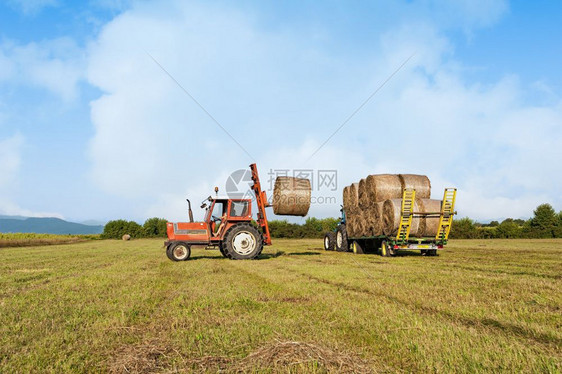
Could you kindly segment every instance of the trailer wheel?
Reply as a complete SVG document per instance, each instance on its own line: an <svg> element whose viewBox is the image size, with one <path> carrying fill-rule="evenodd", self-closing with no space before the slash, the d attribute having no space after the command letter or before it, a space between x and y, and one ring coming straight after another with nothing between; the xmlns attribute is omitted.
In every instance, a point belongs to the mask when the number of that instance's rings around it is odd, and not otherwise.
<svg viewBox="0 0 562 374"><path fill-rule="evenodd" d="M437 250L435 249L430 249L432 250L428 250L427 253L428 256L437 256Z"/></svg>
<svg viewBox="0 0 562 374"><path fill-rule="evenodd" d="M381 245L381 256L385 257L389 257L394 256L395 253L391 246L387 241L383 241Z"/></svg>
<svg viewBox="0 0 562 374"><path fill-rule="evenodd" d="M176 242L171 244L167 248L166 253L168 258L173 261L184 261L188 259L191 255L191 251L190 246L183 242Z"/></svg>
<svg viewBox="0 0 562 374"><path fill-rule="evenodd" d="M252 226L248 224L242 223L234 226L225 234L225 238L223 242L223 247L227 258L232 259L254 259L262 252L263 246L263 238L260 232Z"/></svg>
<svg viewBox="0 0 562 374"><path fill-rule="evenodd" d="M358 241L353 241L351 247L354 254L363 254L365 253L363 249L359 243Z"/></svg>
<svg viewBox="0 0 562 374"><path fill-rule="evenodd" d="M346 226L345 224L341 224L337 227L335 245L337 251L342 252L347 252L349 249L348 239L347 235Z"/></svg>
<svg viewBox="0 0 562 374"><path fill-rule="evenodd" d="M335 233L333 232L329 232L325 234L324 239L324 249L327 251L333 251L335 248Z"/></svg>

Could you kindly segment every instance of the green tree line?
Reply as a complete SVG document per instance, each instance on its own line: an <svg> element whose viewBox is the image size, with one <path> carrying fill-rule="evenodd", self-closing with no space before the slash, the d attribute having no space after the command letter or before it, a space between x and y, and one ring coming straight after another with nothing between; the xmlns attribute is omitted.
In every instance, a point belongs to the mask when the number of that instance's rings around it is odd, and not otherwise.
<svg viewBox="0 0 562 374"><path fill-rule="evenodd" d="M319 219L312 217L306 220L304 224L289 223L287 220L277 220L269 221L269 227L272 237L277 238L322 238L326 232L335 230L340 221L338 218L329 218Z"/></svg>
<svg viewBox="0 0 562 374"><path fill-rule="evenodd" d="M146 238L167 237L166 230L167 219L154 217L146 220L142 226L136 222L132 221L128 221L121 219L109 221L104 227L104 230L101 236L104 239L121 239L123 235L127 234L134 238Z"/></svg>
<svg viewBox="0 0 562 374"><path fill-rule="evenodd" d="M451 231L450 238L464 239L477 238L562 238L562 212L556 213L551 204L541 204L534 211L533 217L527 220L507 218L501 222L493 221L488 224L481 224L469 218L454 219ZM336 218L328 218L322 219L308 218L304 224L290 223L285 220L269 222L270 230L272 237L279 238L320 238L328 231L334 231L340 220Z"/></svg>
<svg viewBox="0 0 562 374"><path fill-rule="evenodd" d="M469 218L454 219L450 235L451 238L562 238L562 212L556 213L551 204L540 204L534 211L533 217L527 220L507 218L501 222L493 221L488 224L481 224L476 222Z"/></svg>
<svg viewBox="0 0 562 374"><path fill-rule="evenodd" d="M454 219L451 231L450 238L464 239L483 238L562 238L562 212L556 213L551 204L541 204L534 211L533 217L527 220L507 218L501 222L493 221L488 224L481 224L469 218ZM339 223L340 218L328 218L320 219L311 217L306 220L304 224L290 223L286 220L275 220L269 221L270 234L275 238L321 238L327 231L334 231ZM110 221L105 225L102 238L109 239L120 239L123 235L128 234L133 238L147 238L166 237L166 219L154 217L146 220L142 226L134 221L118 220Z"/></svg>

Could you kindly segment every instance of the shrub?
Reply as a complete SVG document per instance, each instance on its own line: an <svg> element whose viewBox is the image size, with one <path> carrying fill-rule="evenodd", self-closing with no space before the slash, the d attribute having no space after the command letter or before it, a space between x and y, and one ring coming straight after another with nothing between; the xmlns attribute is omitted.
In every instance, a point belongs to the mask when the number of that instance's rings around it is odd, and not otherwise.
<svg viewBox="0 0 562 374"><path fill-rule="evenodd" d="M104 239L121 239L123 235L128 234L133 238L138 238L142 237L142 227L137 223L133 221L127 221L122 219L110 221L104 226L104 230L101 236Z"/></svg>
<svg viewBox="0 0 562 374"><path fill-rule="evenodd" d="M530 221L530 232L533 237L544 238L551 238L556 236L556 229L558 225L559 220L554 210L550 204L541 204L536 208L534 212L534 217Z"/></svg>
<svg viewBox="0 0 562 374"><path fill-rule="evenodd" d="M143 226L143 233L144 237L167 237L167 219L154 217L146 220Z"/></svg>
<svg viewBox="0 0 562 374"><path fill-rule="evenodd" d="M505 220L495 228L495 237L500 238L520 238L522 233L520 226L516 224L513 220Z"/></svg>
<svg viewBox="0 0 562 374"><path fill-rule="evenodd" d="M479 237L479 235L475 225L474 221L467 217L452 221L454 222L451 227L450 238L475 238Z"/></svg>

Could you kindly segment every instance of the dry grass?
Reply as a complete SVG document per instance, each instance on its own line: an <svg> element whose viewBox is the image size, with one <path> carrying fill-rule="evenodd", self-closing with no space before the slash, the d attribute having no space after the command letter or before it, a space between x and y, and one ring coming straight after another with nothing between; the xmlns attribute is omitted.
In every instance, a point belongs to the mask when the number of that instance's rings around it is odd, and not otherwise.
<svg viewBox="0 0 562 374"><path fill-rule="evenodd" d="M144 342L140 344L129 345L125 345L119 348L115 351L114 355L109 361L107 368L110 373L151 373L164 370L166 367L162 361L168 357L173 351L168 347L163 346L159 340L153 339L154 340Z"/></svg>
<svg viewBox="0 0 562 374"><path fill-rule="evenodd" d="M236 365L236 369L241 372L250 372L259 369L280 369L280 371L285 371L303 369L312 369L319 372L340 373L355 373L360 374L373 372L372 363L359 357L360 356L335 351L315 344L296 341L276 341L265 346L250 354L242 360Z"/></svg>
<svg viewBox="0 0 562 374"><path fill-rule="evenodd" d="M260 348L241 359L222 356L205 356L188 359L182 356L179 351L175 351L158 339L153 340L134 345L126 345L117 350L108 367L110 373L148 373L169 371L176 372L215 372L242 373L266 371L273 372L312 372L368 374L373 372L372 363L359 357L358 355L339 352L311 343L295 341L281 341L277 340ZM179 368L171 369L166 367L163 362L173 356L182 363Z"/></svg>
<svg viewBox="0 0 562 374"><path fill-rule="evenodd" d="M483 240L455 241L438 257L424 257L412 252L394 258L321 251L322 240L278 240L255 261L229 261L216 252L195 248L190 261L175 263L166 258L160 240L114 241L88 241L64 246L6 248L0 251L0 373L38 372L53 373L105 372L124 373L254 372L258 373L343 372L536 372L553 373L562 371L562 240Z"/></svg>
<svg viewBox="0 0 562 374"><path fill-rule="evenodd" d="M27 233L16 233L12 234L0 233L0 248L21 247L43 246L48 245L55 245L77 243L99 238L99 235L75 235L77 236L67 235L41 234Z"/></svg>

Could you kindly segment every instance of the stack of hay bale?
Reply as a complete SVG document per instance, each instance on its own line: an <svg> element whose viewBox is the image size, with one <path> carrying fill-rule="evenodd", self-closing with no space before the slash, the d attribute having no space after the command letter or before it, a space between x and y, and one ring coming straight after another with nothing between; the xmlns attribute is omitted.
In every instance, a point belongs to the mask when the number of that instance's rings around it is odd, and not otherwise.
<svg viewBox="0 0 562 374"><path fill-rule="evenodd" d="M431 184L428 176L409 174L381 174L379 175L370 175L358 182L344 188L343 195L344 211L346 215L346 226L348 237L355 237L389 235L396 235L400 220L402 196L404 189L416 189L416 199L414 203L414 212L439 212L441 208L441 200L430 200ZM410 235L415 237L436 236L439 224L439 216L414 216L411 226Z"/></svg>

